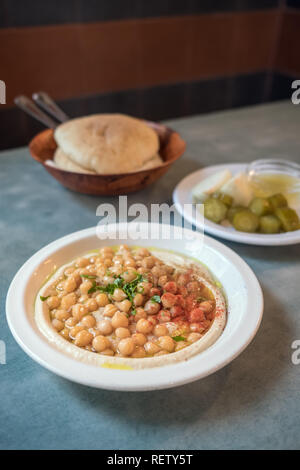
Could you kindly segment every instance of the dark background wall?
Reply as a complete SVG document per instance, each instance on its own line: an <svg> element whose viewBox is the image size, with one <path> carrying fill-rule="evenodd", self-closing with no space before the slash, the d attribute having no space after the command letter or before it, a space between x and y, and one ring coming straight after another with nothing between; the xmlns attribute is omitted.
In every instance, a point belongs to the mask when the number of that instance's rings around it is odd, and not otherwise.
<svg viewBox="0 0 300 470"><path fill-rule="evenodd" d="M5 81L7 88L7 105L0 105L0 149L27 144L31 137L42 127L13 106L13 98L20 93L30 95L35 91L45 90L55 98L72 117L97 112L122 112L149 119L158 120L259 103L289 97L291 93L291 81L300 76L300 56L297 46L300 42L300 0L104 0L0 0L0 79Z"/></svg>

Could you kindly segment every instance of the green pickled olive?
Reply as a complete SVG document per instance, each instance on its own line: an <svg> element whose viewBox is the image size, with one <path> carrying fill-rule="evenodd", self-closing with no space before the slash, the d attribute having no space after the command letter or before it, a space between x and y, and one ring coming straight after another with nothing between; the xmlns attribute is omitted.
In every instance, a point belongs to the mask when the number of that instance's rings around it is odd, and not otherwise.
<svg viewBox="0 0 300 470"><path fill-rule="evenodd" d="M231 207L233 203L233 198L231 196L224 193L219 193L218 198L221 201L228 207Z"/></svg>
<svg viewBox="0 0 300 470"><path fill-rule="evenodd" d="M296 230L300 228L300 223L299 218L295 210L292 209L288 207L280 207L275 210L275 215L277 216L281 223L284 231L287 232Z"/></svg>
<svg viewBox="0 0 300 470"><path fill-rule="evenodd" d="M273 211L274 211L278 208L283 207L287 207L288 205L287 201L283 194L279 193L278 193L271 196L268 199L268 200L270 204Z"/></svg>
<svg viewBox="0 0 300 470"><path fill-rule="evenodd" d="M220 222L226 218L227 208L227 207L223 202L218 199L212 198L208 198L204 203L204 216L208 219L216 223Z"/></svg>
<svg viewBox="0 0 300 470"><path fill-rule="evenodd" d="M269 215L265 215L260 218L260 223L259 228L261 233L270 234L280 233L281 224L280 220L274 215L270 214Z"/></svg>
<svg viewBox="0 0 300 470"><path fill-rule="evenodd" d="M231 224L233 223L233 219L236 213L240 211L245 209L245 207L241 206L232 206L234 207L230 207L227 212L227 218L231 223Z"/></svg>
<svg viewBox="0 0 300 470"><path fill-rule="evenodd" d="M264 198L256 197L251 202L249 206L249 208L255 215L259 216L263 216L268 214L272 212L272 208L270 203L268 199Z"/></svg>
<svg viewBox="0 0 300 470"><path fill-rule="evenodd" d="M233 219L233 225L236 230L244 232L256 232L259 226L259 217L252 212L248 209L238 211L234 216Z"/></svg>

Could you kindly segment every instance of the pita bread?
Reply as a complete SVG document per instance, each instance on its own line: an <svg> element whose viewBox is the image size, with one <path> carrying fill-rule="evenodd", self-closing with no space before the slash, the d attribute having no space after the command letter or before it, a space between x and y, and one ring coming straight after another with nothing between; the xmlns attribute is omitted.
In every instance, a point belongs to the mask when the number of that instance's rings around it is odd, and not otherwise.
<svg viewBox="0 0 300 470"><path fill-rule="evenodd" d="M67 171L79 173L95 174L97 173L86 169L79 165L73 162L68 155L67 155L58 147L55 152L53 160L57 167Z"/></svg>
<svg viewBox="0 0 300 470"><path fill-rule="evenodd" d="M116 174L132 172L159 165L162 161L157 154L159 149L159 141L157 133L140 120L128 116L117 114L99 114L71 120L64 123L57 127L54 136L57 143L64 156L59 153L56 158L71 169L69 160L82 169L100 174Z"/></svg>

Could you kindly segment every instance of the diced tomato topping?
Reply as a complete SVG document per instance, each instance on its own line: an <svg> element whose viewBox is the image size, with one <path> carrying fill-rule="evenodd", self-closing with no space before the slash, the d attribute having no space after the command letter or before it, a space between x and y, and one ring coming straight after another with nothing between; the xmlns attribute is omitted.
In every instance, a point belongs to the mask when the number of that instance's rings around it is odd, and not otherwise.
<svg viewBox="0 0 300 470"><path fill-rule="evenodd" d="M164 286L164 290L165 292L169 292L173 294L176 294L177 290L177 286L175 282L171 281L167 282Z"/></svg>
<svg viewBox="0 0 300 470"><path fill-rule="evenodd" d="M204 312L201 308L195 308L189 312L188 316L189 320L191 323L200 322L204 320L206 320Z"/></svg>

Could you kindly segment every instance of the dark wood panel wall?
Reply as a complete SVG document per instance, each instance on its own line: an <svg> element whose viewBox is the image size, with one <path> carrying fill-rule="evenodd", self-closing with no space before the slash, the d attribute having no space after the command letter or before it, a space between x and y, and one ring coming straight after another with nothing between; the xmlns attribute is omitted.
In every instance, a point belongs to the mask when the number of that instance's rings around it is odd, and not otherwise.
<svg viewBox="0 0 300 470"><path fill-rule="evenodd" d="M253 1L232 0L50 0L0 0L0 79L5 81L7 88L7 105L0 105L0 148L6 148L25 144L40 127L13 107L13 97L21 93L29 95L34 91L46 90L65 107L71 117L94 112L122 112L157 120L257 103L286 96L290 86L290 79L300 73L300 61L296 45L300 32L300 1L262 0Z"/></svg>

